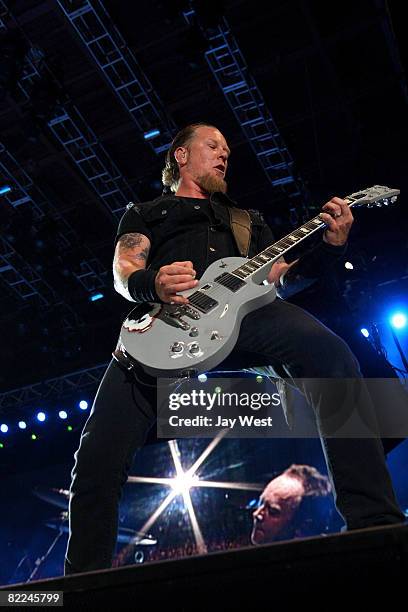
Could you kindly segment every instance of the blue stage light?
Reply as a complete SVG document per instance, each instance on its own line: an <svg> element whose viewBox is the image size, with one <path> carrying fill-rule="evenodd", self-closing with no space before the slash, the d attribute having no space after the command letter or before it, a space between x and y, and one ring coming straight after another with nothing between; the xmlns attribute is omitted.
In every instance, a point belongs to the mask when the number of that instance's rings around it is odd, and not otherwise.
<svg viewBox="0 0 408 612"><path fill-rule="evenodd" d="M27 425L25 421L19 421L18 426L21 429L26 429L27 427Z"/></svg>
<svg viewBox="0 0 408 612"><path fill-rule="evenodd" d="M363 336L367 338L370 335L368 330L365 328L361 328L361 330L360 330Z"/></svg>
<svg viewBox="0 0 408 612"><path fill-rule="evenodd" d="M8 185L2 185L4 186L0 187L0 195L3 195L7 193L11 192L12 188Z"/></svg>
<svg viewBox="0 0 408 612"><path fill-rule="evenodd" d="M96 293L90 296L90 301L93 302L104 298L104 294L99 292L100 293Z"/></svg>
<svg viewBox="0 0 408 612"><path fill-rule="evenodd" d="M149 140L154 138L160 135L160 130L158 129L153 129L144 133L144 138L145 140Z"/></svg>
<svg viewBox="0 0 408 612"><path fill-rule="evenodd" d="M86 410L88 407L88 402L84 400L81 400L78 405L81 410Z"/></svg>
<svg viewBox="0 0 408 612"><path fill-rule="evenodd" d="M391 316L390 321L391 325L396 329L401 329L405 327L407 323L407 317L405 313L401 312L396 312L398 313L395 313Z"/></svg>
<svg viewBox="0 0 408 612"><path fill-rule="evenodd" d="M1 424L0 429L1 432L3 433L7 433L9 429L7 425L5 424Z"/></svg>
<svg viewBox="0 0 408 612"><path fill-rule="evenodd" d="M68 414L67 413L66 411L62 410L60 411L59 412L59 417L62 419L67 419Z"/></svg>
<svg viewBox="0 0 408 612"><path fill-rule="evenodd" d="M259 507L259 498L257 498L249 501L245 509L254 510Z"/></svg>
<svg viewBox="0 0 408 612"><path fill-rule="evenodd" d="M46 419L46 414L44 412L41 412L37 413L37 420L41 422L44 422Z"/></svg>

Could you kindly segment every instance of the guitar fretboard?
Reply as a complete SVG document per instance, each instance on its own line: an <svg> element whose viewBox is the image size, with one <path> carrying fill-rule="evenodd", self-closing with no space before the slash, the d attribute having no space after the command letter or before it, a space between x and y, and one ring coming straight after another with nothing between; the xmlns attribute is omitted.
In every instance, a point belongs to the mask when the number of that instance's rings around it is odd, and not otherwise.
<svg viewBox="0 0 408 612"><path fill-rule="evenodd" d="M297 244L326 225L320 216L316 216L292 232L268 247L236 269L231 273L243 280L251 276L251 275L265 266L269 265L282 256ZM367 203L367 193L356 193L344 198L350 208L358 203ZM378 198L370 201L379 202L388 194L380 193ZM385 190L389 188L381 188Z"/></svg>
<svg viewBox="0 0 408 612"><path fill-rule="evenodd" d="M242 279L248 278L251 274L282 256L294 246L326 224L317 216L264 250L232 272Z"/></svg>

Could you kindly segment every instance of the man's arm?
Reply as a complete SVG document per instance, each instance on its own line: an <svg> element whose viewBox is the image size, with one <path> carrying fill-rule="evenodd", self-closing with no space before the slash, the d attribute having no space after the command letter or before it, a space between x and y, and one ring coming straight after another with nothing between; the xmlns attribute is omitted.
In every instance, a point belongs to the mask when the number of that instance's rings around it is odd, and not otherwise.
<svg viewBox="0 0 408 612"><path fill-rule="evenodd" d="M136 271L145 269L148 256L150 249L150 240L144 235L140 233L128 233L121 236L118 241L115 250L113 265L114 286L116 291L129 301L135 301L130 294L128 290L128 278Z"/></svg>
<svg viewBox="0 0 408 612"><path fill-rule="evenodd" d="M150 249L151 241L142 233L128 233L121 236L116 245L113 264L114 286L117 292L130 301L161 301L167 303L188 304L188 298L177 294L182 291L194 288L199 283L195 278L196 274L191 261L175 262L169 265L162 266L158 271L146 270L146 264ZM134 277L130 278L135 272L139 272L146 271L145 275Z"/></svg>

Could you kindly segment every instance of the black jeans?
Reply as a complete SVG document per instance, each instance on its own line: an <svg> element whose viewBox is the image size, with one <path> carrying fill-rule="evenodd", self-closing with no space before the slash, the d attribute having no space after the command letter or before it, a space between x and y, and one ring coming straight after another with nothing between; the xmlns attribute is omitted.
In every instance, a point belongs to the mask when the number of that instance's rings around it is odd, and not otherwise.
<svg viewBox="0 0 408 612"><path fill-rule="evenodd" d="M65 573L87 571L110 567L117 535L119 501L136 450L142 446L156 417L155 389L137 384L131 374L112 361L105 374L96 395L92 410L83 430L72 473L70 505L70 531L65 566ZM278 300L246 316L242 323L238 342L230 357L216 369L234 361L245 367L252 365L272 365L280 374L292 378L358 379L364 387L357 361L345 342L305 311L289 303ZM327 437L321 435L322 446L335 493L336 506L346 523L348 529L403 522L404 517L398 505L387 468L381 440L375 437L362 439ZM327 403L333 401L332 391L320 384L301 389L314 409L319 430L319 415Z"/></svg>

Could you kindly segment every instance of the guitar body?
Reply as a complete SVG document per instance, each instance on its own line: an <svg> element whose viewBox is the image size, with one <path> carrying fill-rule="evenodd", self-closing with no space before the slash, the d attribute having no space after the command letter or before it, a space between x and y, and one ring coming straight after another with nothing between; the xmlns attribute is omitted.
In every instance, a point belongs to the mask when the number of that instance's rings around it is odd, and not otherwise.
<svg viewBox="0 0 408 612"><path fill-rule="evenodd" d="M243 317L249 313L273 301L276 296L276 286L263 284L274 262L282 257L293 247L324 227L326 223L318 216L310 220L251 259L239 257L230 257L216 261L206 270L197 287L182 294L189 298L189 305L142 304L134 308L122 325L119 342L119 350L130 364L138 364L150 375L158 377L171 377L190 376L213 369L227 357L235 346ZM401 191L384 186L376 185L345 197L349 206L364 206L371 207L393 204Z"/></svg>
<svg viewBox="0 0 408 612"><path fill-rule="evenodd" d="M240 287L231 288L220 284L215 279L232 271L249 260L239 257L229 257L215 262L209 266L195 288L180 294L191 298L190 305L177 305L149 303L139 305L131 311L122 326L119 343L130 359L138 363L149 374L156 377L178 377L188 374L193 375L210 370L219 364L230 354L236 343L239 333L241 321L245 315L273 301L276 296L276 286L260 284L266 275L266 270L258 279L253 278L243 281L236 279ZM199 296L194 302L194 295Z"/></svg>

